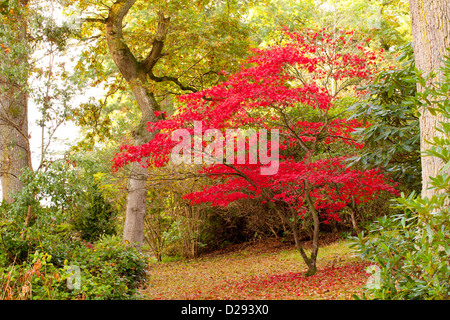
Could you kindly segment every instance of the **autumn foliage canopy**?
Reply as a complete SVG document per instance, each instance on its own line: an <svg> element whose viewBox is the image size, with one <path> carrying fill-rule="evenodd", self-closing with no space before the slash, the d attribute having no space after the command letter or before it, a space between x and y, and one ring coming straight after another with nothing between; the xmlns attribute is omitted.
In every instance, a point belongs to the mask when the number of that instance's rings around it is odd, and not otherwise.
<svg viewBox="0 0 450 320"><path fill-rule="evenodd" d="M154 166L168 165L174 147L179 143L179 139L173 139L172 134L181 128L186 136L196 134L193 121L201 121L201 135L220 132L223 137L229 129L253 129L257 141L267 142L267 150L277 157L277 171L267 175L261 174L261 167L268 166L260 158L240 164L235 160L204 163L197 174L209 176L214 183L202 190L185 195L192 203L210 202L213 206L226 206L231 202L241 199L257 199L264 203L272 203L297 212L300 217L306 216L311 205L320 213L324 222L334 219L339 220L339 212L351 202L355 205L372 200L382 191L397 193L393 185L377 170L359 170L347 167L346 159L363 146L355 141L352 132L363 124L356 120L347 120L342 102L348 97L357 95L355 88L357 84L369 81L380 59L380 53L370 49L367 40L359 39L355 32L322 30L318 32L285 33L287 40L283 44L267 49L254 50L252 56L244 63L239 72L228 77L226 81L205 90L180 97L181 107L172 115L167 117L164 113L157 111L158 121L148 125L149 130L158 130L155 138L146 144L138 146L124 145L114 159L114 169L135 161ZM213 142L202 140L202 151L224 148L223 144L216 143L217 135ZM279 141L270 140L271 133L261 137L261 129L279 133ZM244 151L249 156L249 147L246 143ZM188 140L194 148L195 140ZM309 204L305 196L313 201Z"/></svg>

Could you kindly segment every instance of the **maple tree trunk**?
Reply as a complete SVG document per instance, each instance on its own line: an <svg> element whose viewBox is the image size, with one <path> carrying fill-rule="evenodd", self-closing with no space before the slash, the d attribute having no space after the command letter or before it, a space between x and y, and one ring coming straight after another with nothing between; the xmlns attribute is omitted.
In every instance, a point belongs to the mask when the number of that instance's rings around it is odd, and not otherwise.
<svg viewBox="0 0 450 320"><path fill-rule="evenodd" d="M410 0L410 9L414 49L415 64L419 71L425 72L425 76L433 71L437 73L436 81L442 80L442 75L439 69L443 65L442 60L448 53L445 49L450 47L450 2L447 0ZM420 123L420 146L421 152L428 150L431 146L425 141L441 135L435 128L439 126L439 122L445 120L439 115L433 116L426 108L421 110ZM427 156L421 158L422 164L422 197L426 197L431 198L436 191L429 189L430 185L430 177L434 177L439 174L439 170L443 167L442 161L436 157ZM424 90L418 83L418 91Z"/></svg>
<svg viewBox="0 0 450 320"><path fill-rule="evenodd" d="M308 265L308 270L306 274L307 276L314 275L317 271L317 265L316 265L319 246L319 230L320 226L319 215L315 207L309 193L311 187L308 181L305 191L305 199L307 203L309 211L313 218L313 224L314 226L313 231L313 235L312 250L309 264Z"/></svg>
<svg viewBox="0 0 450 320"><path fill-rule="evenodd" d="M282 211L286 208L278 208L274 205L273 207L277 212L282 219L290 228L293 233L295 245L301 256L308 268L305 275L308 276L314 275L317 271L317 259L319 244L319 219L318 214L314 207L315 206L309 208L313 216L314 229L313 232L313 242L311 256L310 254L309 258L307 253L303 247L300 239L299 226L298 222L299 218L297 212L291 209L289 209L291 217L289 218L285 216ZM311 199L308 194L307 199L308 205L312 203Z"/></svg>
<svg viewBox="0 0 450 320"><path fill-rule="evenodd" d="M356 218L357 214L358 214L358 210L353 197L352 196L352 200L348 206L350 210L351 220L354 231L355 229L356 234L359 234L360 232Z"/></svg>
<svg viewBox="0 0 450 320"><path fill-rule="evenodd" d="M14 59L13 55L5 49L5 53L1 63L5 63L23 68L19 75L0 77L0 170L3 201L10 203L13 201L12 196L22 190L23 184L19 179L25 167L31 168L31 154L28 130L28 94L26 93L28 69L27 57L26 53ZM26 15L16 14L10 19L13 21L16 31L14 37L20 42L26 42L27 32L27 26ZM26 6L28 0L18 1L22 6Z"/></svg>

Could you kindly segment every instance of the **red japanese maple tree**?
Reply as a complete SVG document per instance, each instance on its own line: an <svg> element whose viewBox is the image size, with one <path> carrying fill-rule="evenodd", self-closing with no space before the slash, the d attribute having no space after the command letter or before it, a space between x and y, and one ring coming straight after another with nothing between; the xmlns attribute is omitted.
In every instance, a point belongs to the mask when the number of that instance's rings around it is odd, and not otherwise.
<svg viewBox="0 0 450 320"><path fill-rule="evenodd" d="M364 171L348 168L344 159L361 147L350 134L363 123L341 117L340 99L357 94L354 86L364 81L369 81L379 59L379 54L368 47L368 41L359 39L353 31L323 31L285 32L289 40L283 44L269 49L255 50L253 56L247 60L239 72L218 85L199 92L180 97L182 105L176 113L166 118L159 112L160 121L149 123L149 130L159 130L153 141L141 146L123 146L114 163L115 168L121 167L130 162L144 159L153 165L162 166L168 164L182 138L185 147L193 148L194 152L186 154L184 160L193 160L205 164L197 174L208 176L216 182L201 191L188 194L184 197L195 203L209 202L214 206L226 206L231 202L246 198L259 200L277 212L292 229L297 246L308 268L308 275L315 274L318 249L319 225L334 219L339 220L339 213L346 207L375 199L380 192L396 193L395 189L378 170ZM242 152L248 161L242 162L236 157L225 157L225 146L220 140L230 129L247 129L253 133L247 139L259 142L259 159L251 149L251 143L233 146L233 152ZM298 223L300 219L313 218L314 226L312 251L309 257L300 243ZM208 134L215 137L214 142L189 138L194 136L207 138Z"/></svg>

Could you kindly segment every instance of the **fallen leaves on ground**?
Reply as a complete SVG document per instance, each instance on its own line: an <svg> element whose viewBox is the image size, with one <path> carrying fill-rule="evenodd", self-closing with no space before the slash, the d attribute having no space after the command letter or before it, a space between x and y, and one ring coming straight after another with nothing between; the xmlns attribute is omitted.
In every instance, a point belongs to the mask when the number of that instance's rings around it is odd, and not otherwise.
<svg viewBox="0 0 450 320"><path fill-rule="evenodd" d="M250 249L213 256L208 256L200 259L153 264L149 273L148 285L142 292L144 299L186 299L243 300L250 299L254 300L333 299L351 299L353 294L360 294L363 286L370 275L364 271L369 264L353 257L348 249L344 248L345 244L341 243L335 243L323 248L323 255L319 255L318 264L319 271L315 275L308 277L304 276L306 269L294 247L271 247L259 250Z"/></svg>

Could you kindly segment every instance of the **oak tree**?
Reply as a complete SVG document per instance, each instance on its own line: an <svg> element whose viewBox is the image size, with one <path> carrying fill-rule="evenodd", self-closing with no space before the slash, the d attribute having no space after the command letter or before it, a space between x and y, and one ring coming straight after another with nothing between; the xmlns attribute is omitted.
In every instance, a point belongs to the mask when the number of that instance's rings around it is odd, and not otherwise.
<svg viewBox="0 0 450 320"><path fill-rule="evenodd" d="M153 139L155 134L146 130L146 123L158 120L154 112L161 109L161 101L169 95L196 91L202 88L211 78L217 80L220 68L233 68L233 63L242 57L241 49L247 46L247 32L240 22L241 11L247 10L246 2L234 4L226 2L208 1L191 2L169 1L163 3L155 1L118 0L105 3L81 0L76 2L78 13L87 27L83 34L86 38L98 40L90 51L86 50L83 54L91 59L90 62L95 65L101 64L99 56L107 52L120 73L120 80L124 79L139 108L140 118L139 123L132 133L135 146L142 145ZM130 168L125 225L123 238L127 242L141 246L143 240L147 198L147 181L148 169L134 162ZM104 81L107 76L101 72L97 72L98 82ZM95 34L94 30L99 30L100 34Z"/></svg>

